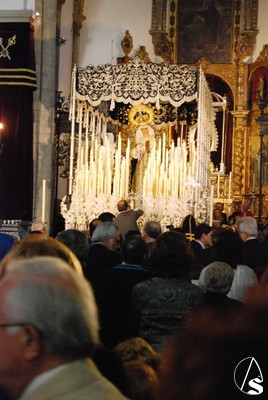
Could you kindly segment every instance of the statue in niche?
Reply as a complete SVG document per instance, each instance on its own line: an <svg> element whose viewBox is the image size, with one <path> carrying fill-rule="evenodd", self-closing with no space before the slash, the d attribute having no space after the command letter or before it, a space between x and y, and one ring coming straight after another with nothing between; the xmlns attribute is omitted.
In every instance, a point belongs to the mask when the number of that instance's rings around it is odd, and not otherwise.
<svg viewBox="0 0 268 400"><path fill-rule="evenodd" d="M148 159L148 155L152 148L153 144L153 140L155 137L155 132L151 125L145 125L143 126L139 126L136 131L135 135L135 139L134 146L131 152L132 159L131 162L131 188L134 193L142 193L142 187L144 172L146 168Z"/></svg>
<svg viewBox="0 0 268 400"><path fill-rule="evenodd" d="M257 99L257 103L260 104L264 102L266 102L267 90L267 86L266 79L264 75L260 75L257 87L256 95Z"/></svg>
<svg viewBox="0 0 268 400"><path fill-rule="evenodd" d="M142 193L142 184L144 172L146 167L148 158L148 154L151 150L155 136L155 131L152 125L154 125L154 110L153 106L146 104L142 104L131 107L128 113L128 121L131 127L133 134L133 140L131 144L131 170L130 179L131 191L135 193Z"/></svg>

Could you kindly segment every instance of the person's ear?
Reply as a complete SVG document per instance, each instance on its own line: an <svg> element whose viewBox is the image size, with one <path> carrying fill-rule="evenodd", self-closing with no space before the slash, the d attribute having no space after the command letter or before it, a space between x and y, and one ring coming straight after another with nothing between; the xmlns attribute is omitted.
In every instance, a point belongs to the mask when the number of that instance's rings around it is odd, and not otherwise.
<svg viewBox="0 0 268 400"><path fill-rule="evenodd" d="M43 353L44 349L44 343L41 334L37 329L35 326L28 324L23 327L23 334L24 356L26 360L31 361L37 358Z"/></svg>

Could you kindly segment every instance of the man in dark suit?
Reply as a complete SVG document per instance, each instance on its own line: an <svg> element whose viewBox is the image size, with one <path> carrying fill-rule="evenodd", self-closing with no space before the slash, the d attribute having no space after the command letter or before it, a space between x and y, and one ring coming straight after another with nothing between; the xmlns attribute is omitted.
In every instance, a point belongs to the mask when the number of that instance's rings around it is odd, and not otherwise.
<svg viewBox="0 0 268 400"><path fill-rule="evenodd" d="M86 279L88 279L93 286L94 290L96 289L95 285L97 285L102 279L104 270L112 267L122 262L122 258L119 251L120 243L121 239L119 229L114 223L110 222L105 222L98 225L94 231L92 237L92 245L89 249L88 254L88 258L84 272Z"/></svg>
<svg viewBox="0 0 268 400"><path fill-rule="evenodd" d="M212 262L212 236L214 232L213 227L205 223L199 223L194 230L195 240L190 242L195 256L196 262L196 266L199 266L199 270L200 270Z"/></svg>
<svg viewBox="0 0 268 400"><path fill-rule="evenodd" d="M253 269L259 279L264 271L268 265L268 255L267 246L263 243L257 238L258 234L258 227L257 222L252 216L248 216L237 220L236 225L240 236L244 243L243 250L243 264L247 265Z"/></svg>
<svg viewBox="0 0 268 400"><path fill-rule="evenodd" d="M219 210L220 212L222 224L226 224L227 225L228 223L227 216L225 212L223 211L224 209L224 204L221 202L217 202L215 205L215 209Z"/></svg>
<svg viewBox="0 0 268 400"><path fill-rule="evenodd" d="M97 302L100 312L101 332L101 340L106 347L111 348L120 342L127 339L133 335L137 335L138 333L135 323L135 319L132 311L131 302L131 295L133 287L138 283L142 282L150 277L150 272L142 266L143 259L146 253L146 244L141 235L137 234L126 238L123 242L121 247L121 251L123 262L115 266L104 271L103 278L98 288Z"/></svg>

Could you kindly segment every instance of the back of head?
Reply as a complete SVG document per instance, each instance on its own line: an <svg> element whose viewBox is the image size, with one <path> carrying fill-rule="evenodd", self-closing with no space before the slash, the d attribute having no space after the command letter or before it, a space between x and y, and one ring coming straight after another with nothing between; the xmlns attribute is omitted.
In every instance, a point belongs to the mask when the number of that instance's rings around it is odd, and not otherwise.
<svg viewBox="0 0 268 400"><path fill-rule="evenodd" d="M152 251L152 259L151 257L152 268L157 275L168 277L179 278L185 278L189 276L193 262L193 255L192 250L188 241L184 234L179 233L175 231L168 231L170 232L165 232L156 240L155 245Z"/></svg>
<svg viewBox="0 0 268 400"><path fill-rule="evenodd" d="M96 229L98 225L106 221L102 221L98 218L94 218L94 219L90 221L89 226L89 234L92 239L92 237L93 233L95 229Z"/></svg>
<svg viewBox="0 0 268 400"><path fill-rule="evenodd" d="M128 208L128 202L125 200L121 200L117 203L117 207L119 212L126 211Z"/></svg>
<svg viewBox="0 0 268 400"><path fill-rule="evenodd" d="M228 293L231 287L233 281L234 275L234 271L231 266L223 262L215 261L207 266L205 269L204 280L204 287L207 291L212 292L218 292L226 294Z"/></svg>
<svg viewBox="0 0 268 400"><path fill-rule="evenodd" d="M92 237L92 241L95 243L98 242L102 242L107 239L111 238L115 238L118 228L114 223L110 222L105 222L98 225L93 233Z"/></svg>
<svg viewBox="0 0 268 400"><path fill-rule="evenodd" d="M76 229L68 229L64 231L63 231L58 234L56 238L57 240L65 245L76 255L80 262L84 262L87 258L88 250L88 241L86 235L82 232Z"/></svg>
<svg viewBox="0 0 268 400"><path fill-rule="evenodd" d="M244 217L242 218L237 220L236 225L237 225L237 229L239 233L246 233L250 236L248 237L257 237L258 233L258 228L257 221L252 217Z"/></svg>
<svg viewBox="0 0 268 400"><path fill-rule="evenodd" d="M214 229L209 225L205 223L200 223L195 227L194 232L195 239L199 239L201 238L203 234L207 234L206 235Z"/></svg>
<svg viewBox="0 0 268 400"><path fill-rule="evenodd" d="M214 260L224 262L228 264L235 269L237 265L242 264L243 250L243 243L238 233L227 229L223 229L215 233L213 240L213 244L212 251Z"/></svg>
<svg viewBox="0 0 268 400"><path fill-rule="evenodd" d="M251 394L259 394L248 385L250 380L259 376L259 370L250 371L249 366L253 356L261 367L263 377L267 371L267 359L265 349L267 342L267 304L259 315L252 314L246 308L238 323L231 328L229 323L222 316L218 317L208 312L200 313L193 318L184 329L173 333L170 337L163 355L165 362L162 369L160 379L160 386L156 400L175 400L179 399L198 400L241 400L249 397L249 389L253 390ZM244 393L241 393L236 385L236 366L248 356L247 363L241 364L240 389L244 381ZM263 380L262 386L264 385L264 397L267 383ZM253 382L258 382L254 379Z"/></svg>
<svg viewBox="0 0 268 400"><path fill-rule="evenodd" d="M57 257L67 262L69 266L73 268L78 274L82 275L82 270L81 265L78 259L72 251L64 244L57 240L50 237L46 237L42 234L38 235L31 235L19 241L15 245L11 250L5 257L2 262L3 269L7 263L12 260L24 258L30 258L36 256L50 256Z"/></svg>
<svg viewBox="0 0 268 400"><path fill-rule="evenodd" d="M147 221L145 224L143 229L145 233L149 238L156 239L159 237L162 231L161 229L161 225L156 221Z"/></svg>
<svg viewBox="0 0 268 400"><path fill-rule="evenodd" d="M124 240L121 246L121 252L123 260L127 263L132 264L141 264L144 258L147 248L146 244L143 238L139 235L133 235L124 239Z"/></svg>
<svg viewBox="0 0 268 400"><path fill-rule="evenodd" d="M159 353L156 352L153 348L147 341L142 338L138 337L134 337L121 342L115 346L114 350L119 356L122 361L125 362L137 360L141 360L149 365L156 370L158 370L160 366L162 359Z"/></svg>
<svg viewBox="0 0 268 400"><path fill-rule="evenodd" d="M114 222L115 216L115 215L109 212L105 212L101 213L98 217L98 219L102 222Z"/></svg>
<svg viewBox="0 0 268 400"><path fill-rule="evenodd" d="M98 333L99 329L97 311L92 289L87 281L72 270L67 263L57 257L35 257L28 259L11 260L7 265L0 283L1 290L8 289L8 293L4 298L3 313L11 323L30 324L36 328L47 345L49 353L66 360L83 358L91 355L99 341Z"/></svg>
<svg viewBox="0 0 268 400"><path fill-rule="evenodd" d="M32 223L31 227L31 231L32 233L35 232L46 233L46 231L45 224L43 222L39 221L36 221Z"/></svg>

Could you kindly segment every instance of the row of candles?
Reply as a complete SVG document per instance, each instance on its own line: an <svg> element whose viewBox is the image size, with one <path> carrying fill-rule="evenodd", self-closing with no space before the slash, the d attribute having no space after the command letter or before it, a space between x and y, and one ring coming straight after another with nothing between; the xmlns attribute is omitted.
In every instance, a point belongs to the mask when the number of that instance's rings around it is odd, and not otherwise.
<svg viewBox="0 0 268 400"><path fill-rule="evenodd" d="M143 197L183 197L187 189L186 182L192 177L194 177L196 160L196 150L193 142L189 142L189 163L187 160L188 152L185 140L181 141L179 137L175 148L173 140L169 150L166 146L166 136L164 132L161 140L161 137L157 143L154 138L153 141L152 149L149 155L148 161L143 180Z"/></svg>
<svg viewBox="0 0 268 400"><path fill-rule="evenodd" d="M121 135L119 132L118 136L116 150L113 143L111 143L108 136L105 136L102 146L96 137L92 137L90 149L87 140L84 147L81 142L78 146L78 153L77 166L75 178L76 191L82 195L90 194L96 196L102 193L119 197L127 197L129 193L129 187L131 156L130 142L128 138L126 147L123 152ZM179 137L176 146L172 140L170 148L167 144L166 135L165 132L159 140L153 138L150 152L148 158L146 168L144 172L142 189L144 197L154 197L159 196L170 197L183 197L188 189L185 183L193 178L195 173L196 159L196 151L194 135L189 135L189 139L188 148L185 140L181 141Z"/></svg>
<svg viewBox="0 0 268 400"><path fill-rule="evenodd" d="M93 136L89 153L89 160L88 158L86 149L82 146L78 156L76 176L76 189L81 195L85 195L89 194L95 196L103 193L109 195L114 195L118 197L127 197L129 190L130 158L130 142L128 140L124 156L122 153L122 142L121 135L119 132L116 150L111 143L107 135L104 139L104 143L101 145L96 137Z"/></svg>

